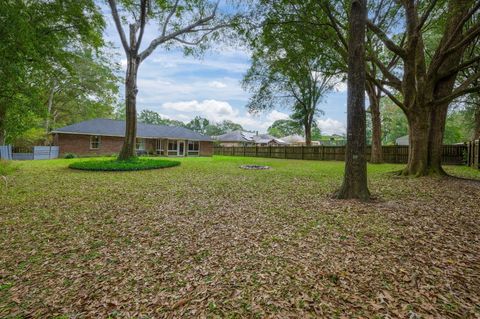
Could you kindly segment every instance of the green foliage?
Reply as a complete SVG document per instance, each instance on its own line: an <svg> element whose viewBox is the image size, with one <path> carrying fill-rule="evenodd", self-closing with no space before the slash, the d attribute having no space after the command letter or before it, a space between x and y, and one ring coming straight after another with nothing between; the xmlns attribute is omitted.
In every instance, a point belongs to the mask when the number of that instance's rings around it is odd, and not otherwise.
<svg viewBox="0 0 480 319"><path fill-rule="evenodd" d="M268 134L279 138L291 135L297 135L304 136L304 129L301 122L290 118L291 119L276 120L267 130ZM316 123L317 122L313 122L312 127L312 140L321 140L321 132Z"/></svg>
<svg viewBox="0 0 480 319"><path fill-rule="evenodd" d="M142 158L137 157L126 161L121 161L114 159L87 159L76 161L70 164L69 168L81 170L100 171L132 171L145 170L165 168L172 167L180 165L180 162L156 158L140 157Z"/></svg>
<svg viewBox="0 0 480 319"><path fill-rule="evenodd" d="M382 119L382 135L383 133L382 144L385 145L391 145L395 144L395 140L400 137L404 136L408 134L408 124L407 119L405 115L400 108L399 108L391 102L383 98L380 112Z"/></svg>
<svg viewBox="0 0 480 319"><path fill-rule="evenodd" d="M0 160L0 176L7 176L11 174L17 170L19 168L10 161Z"/></svg>
<svg viewBox="0 0 480 319"><path fill-rule="evenodd" d="M146 110L142 110L138 117L138 121L147 124L161 125L172 126L185 127L184 123L180 121L163 118L156 112L151 110L145 109Z"/></svg>
<svg viewBox="0 0 480 319"><path fill-rule="evenodd" d="M81 78L90 81L97 92L104 84L103 78L93 77L91 72L97 72L91 63L84 68L81 59L87 51L92 56L97 54L100 47L104 44L102 32L105 25L102 15L94 0L67 0L63 1L5 1L0 12L0 37L2 41L0 48L0 106L0 144L5 138L9 143L32 127L38 127L39 123L52 115L46 112L48 96L55 81L62 82L69 86ZM72 105L72 109L82 110L86 99L77 99L80 90L69 93L65 101ZM104 72L110 72L110 68L105 68ZM84 96L90 97L90 90ZM93 108L99 108L98 102Z"/></svg>
<svg viewBox="0 0 480 319"><path fill-rule="evenodd" d="M292 135L303 135L304 131L302 125L300 124L296 121L289 119L285 119L281 120L277 120L274 122L272 124L267 130L268 134L269 134L276 137L282 137Z"/></svg>
<svg viewBox="0 0 480 319"><path fill-rule="evenodd" d="M197 116L188 123L186 124L180 121L164 118L156 112L151 110L145 109L138 115L138 121L144 123L149 124L162 125L184 127L188 128L196 132L210 136L225 134L225 133L236 130L243 130L243 127L241 125L228 120L225 120L219 123L215 123L211 122L205 118ZM124 114L124 110L119 110L117 114ZM123 117L118 119L124 119Z"/></svg>
<svg viewBox="0 0 480 319"><path fill-rule="evenodd" d="M202 134L206 134L208 126L210 125L210 122L205 118L199 117L201 116L197 116L188 123L184 126L194 131Z"/></svg>

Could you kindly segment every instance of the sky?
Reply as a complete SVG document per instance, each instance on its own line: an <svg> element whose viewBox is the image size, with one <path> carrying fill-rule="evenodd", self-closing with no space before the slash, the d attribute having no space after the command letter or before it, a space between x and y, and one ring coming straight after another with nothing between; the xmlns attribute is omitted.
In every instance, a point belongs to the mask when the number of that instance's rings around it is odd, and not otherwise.
<svg viewBox="0 0 480 319"><path fill-rule="evenodd" d="M250 94L242 89L241 81L250 65L249 50L223 45L208 51L200 58L189 56L184 56L183 51L176 49L166 50L160 46L141 64L138 74L137 112L147 109L155 111L164 117L187 122L198 115L214 122L229 120L242 125L244 129L263 132L276 120L289 118L290 110L286 108L280 108L266 111L258 115L249 114L246 108ZM317 118L317 122L323 134L344 134L346 129L346 85L339 85L336 90L328 95L320 105L325 114ZM105 37L108 41L113 43L112 57L121 64L123 73L126 67L126 57L112 19L109 8L102 8L107 20L107 27L105 31ZM159 28L154 25L148 25L142 43L144 48L154 37ZM122 85L121 95L123 99L124 91Z"/></svg>

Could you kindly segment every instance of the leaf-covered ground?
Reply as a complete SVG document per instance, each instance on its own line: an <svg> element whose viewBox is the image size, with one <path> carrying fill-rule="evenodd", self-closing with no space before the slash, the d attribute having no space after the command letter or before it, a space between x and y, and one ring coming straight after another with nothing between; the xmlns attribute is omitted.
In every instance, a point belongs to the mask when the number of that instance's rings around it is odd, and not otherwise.
<svg viewBox="0 0 480 319"><path fill-rule="evenodd" d="M333 200L330 195L341 183L344 163L243 158L216 157L183 159L181 166L162 170L135 172L86 172L67 169L70 160L21 162L9 180L8 188L0 184L0 318L84 318L239 317L416 318L478 318L480 313L480 182L448 178L401 178L390 174L402 166L388 164L369 166L370 188L377 199L370 203ZM480 172L464 167L446 167L451 174L480 179ZM269 171L250 171L237 168L243 164L272 165Z"/></svg>

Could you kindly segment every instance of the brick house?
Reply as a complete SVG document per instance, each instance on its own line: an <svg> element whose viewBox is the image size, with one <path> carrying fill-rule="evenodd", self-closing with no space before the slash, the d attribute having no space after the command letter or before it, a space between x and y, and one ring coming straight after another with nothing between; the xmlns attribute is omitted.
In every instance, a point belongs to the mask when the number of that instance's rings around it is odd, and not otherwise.
<svg viewBox="0 0 480 319"><path fill-rule="evenodd" d="M54 137L54 145L59 146L60 154L71 153L82 156L109 155L119 153L122 147L125 131L125 121L112 120L108 119L94 119L59 128L51 132ZM166 126L146 124L138 122L137 125L137 153L144 154L152 154L166 156L213 156L213 142L211 138L183 127Z"/></svg>

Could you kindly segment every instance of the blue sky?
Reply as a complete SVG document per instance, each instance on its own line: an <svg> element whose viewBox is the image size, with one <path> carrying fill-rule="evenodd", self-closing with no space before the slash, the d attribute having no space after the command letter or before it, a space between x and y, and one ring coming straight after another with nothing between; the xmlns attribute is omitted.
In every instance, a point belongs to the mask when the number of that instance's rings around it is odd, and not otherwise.
<svg viewBox="0 0 480 319"><path fill-rule="evenodd" d="M282 108L265 112L259 115L252 115L248 113L245 106L249 98L249 93L243 90L240 83L250 64L249 54L246 49L241 49L222 45L218 48L214 48L205 53L202 58L184 56L182 51L178 49L166 50L160 47L141 64L138 75L138 85L137 108L139 112L144 109L154 110L165 117L187 122L197 115L207 118L211 121L218 122L225 120L230 120L240 124L246 129L264 132L275 120L287 118L291 111ZM338 90L329 94L319 107L326 112L324 116L319 117L317 121L321 129L325 134L344 133L346 125L346 96L345 85L339 85ZM114 44L115 49L112 57L120 63L124 72L126 62L126 58L108 8L103 9L107 19L106 39ZM147 27L142 45L149 43L155 36L157 29L153 24Z"/></svg>

